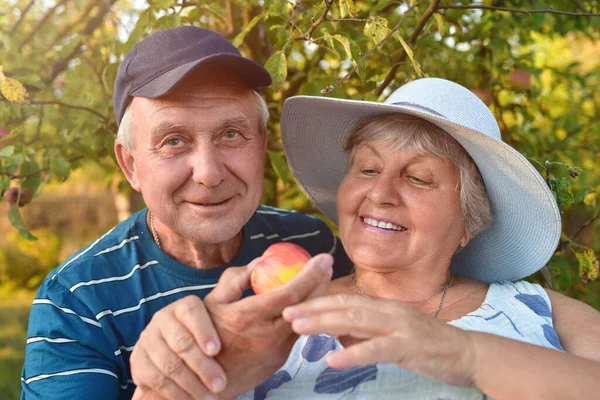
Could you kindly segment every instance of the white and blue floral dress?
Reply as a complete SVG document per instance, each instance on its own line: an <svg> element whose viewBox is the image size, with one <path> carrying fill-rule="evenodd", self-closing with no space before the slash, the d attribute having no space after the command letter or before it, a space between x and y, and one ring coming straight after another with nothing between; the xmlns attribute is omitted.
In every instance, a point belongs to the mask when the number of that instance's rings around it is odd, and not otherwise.
<svg viewBox="0 0 600 400"><path fill-rule="evenodd" d="M283 399L287 400L304 399L328 400L333 399L429 399L437 400L474 399L490 399L478 389L452 386L408 370L404 370L393 364L379 364L342 370L336 370L326 366L325 355L330 352L344 347L332 336L301 336L294 346L285 365L268 380L253 390L237 397L244 400ZM547 294L541 286L522 281L517 283L507 282L491 283L484 302L477 310L448 323L462 329L490 333L533 344L563 351L558 337L553 327L551 305Z"/></svg>

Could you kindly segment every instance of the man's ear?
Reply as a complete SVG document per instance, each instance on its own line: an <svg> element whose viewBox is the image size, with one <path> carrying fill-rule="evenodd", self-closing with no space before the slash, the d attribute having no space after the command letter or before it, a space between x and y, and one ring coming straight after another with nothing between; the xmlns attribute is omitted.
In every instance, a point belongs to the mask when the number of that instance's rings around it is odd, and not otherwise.
<svg viewBox="0 0 600 400"><path fill-rule="evenodd" d="M267 128L265 128L262 134L263 138L263 143L264 141L263 147L263 151L267 152L266 151L268 143L268 132Z"/></svg>
<svg viewBox="0 0 600 400"><path fill-rule="evenodd" d="M115 140L114 149L117 161L126 178L130 184L133 189L140 192L140 187L137 175L136 167L134 157L131 151L127 150L123 144L119 140Z"/></svg>

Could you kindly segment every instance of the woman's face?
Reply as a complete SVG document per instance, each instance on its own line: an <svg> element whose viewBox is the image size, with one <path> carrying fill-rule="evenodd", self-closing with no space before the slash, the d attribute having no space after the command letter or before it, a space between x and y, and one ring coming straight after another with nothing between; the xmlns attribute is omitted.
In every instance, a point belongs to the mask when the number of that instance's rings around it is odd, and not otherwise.
<svg viewBox="0 0 600 400"><path fill-rule="evenodd" d="M427 268L434 265L447 266L457 247L466 245L468 239L463 226L460 210L459 171L451 161L407 149L395 152L386 144L375 140L358 144L348 171L338 191L337 198L340 237L348 254L355 264L372 271L384 271L421 265Z"/></svg>

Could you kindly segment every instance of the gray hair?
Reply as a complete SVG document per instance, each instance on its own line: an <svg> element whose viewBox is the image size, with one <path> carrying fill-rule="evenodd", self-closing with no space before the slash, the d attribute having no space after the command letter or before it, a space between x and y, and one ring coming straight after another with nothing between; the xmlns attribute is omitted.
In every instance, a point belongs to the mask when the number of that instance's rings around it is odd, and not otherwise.
<svg viewBox="0 0 600 400"><path fill-rule="evenodd" d="M418 117L395 113L381 115L365 119L356 126L346 142L345 149L350 155L351 161L355 150L360 143L370 141L382 141L397 151L404 148L411 149L423 153L431 154L439 158L446 159L454 163L459 170L460 202L461 213L466 233L472 239L491 224L493 218L490 204L484 182L480 172L475 163L463 147L452 137L436 125Z"/></svg>
<svg viewBox="0 0 600 400"><path fill-rule="evenodd" d="M133 113L129 104L126 109L118 128L117 139L128 150L133 150L135 145L131 131L131 127L133 119ZM258 128L260 133L266 131L269 118L269 113L267 105L265 101L257 91L252 91L256 105L256 109L258 114L259 124Z"/></svg>

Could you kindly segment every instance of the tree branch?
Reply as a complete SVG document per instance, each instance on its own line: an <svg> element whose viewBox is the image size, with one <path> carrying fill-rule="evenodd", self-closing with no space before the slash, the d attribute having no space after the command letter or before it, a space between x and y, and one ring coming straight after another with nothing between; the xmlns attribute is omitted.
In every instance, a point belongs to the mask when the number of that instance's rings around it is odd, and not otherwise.
<svg viewBox="0 0 600 400"><path fill-rule="evenodd" d="M106 122L110 121L108 117L91 108L84 106L70 104L55 100L51 101L31 100L29 104L42 105L56 105L67 108L85 111L93 114L97 116Z"/></svg>
<svg viewBox="0 0 600 400"><path fill-rule="evenodd" d="M66 35L74 31L74 28L83 22L90 14L93 9L96 5L96 0L91 0L87 5L74 20L71 24L65 25L61 31L56 35L51 44L49 44L42 54L45 54L52 50L53 46L58 42L63 39Z"/></svg>
<svg viewBox="0 0 600 400"><path fill-rule="evenodd" d="M284 50L287 45L291 42L295 40L310 40L311 36L314 31L319 25L327 20L327 15L333 5L334 0L323 0L325 4L325 8L323 12L319 18L312 23L308 30L304 33L294 37L290 36L287 41L283 48Z"/></svg>
<svg viewBox="0 0 600 400"><path fill-rule="evenodd" d="M600 218L600 207L598 210L592 217L579 227L577 231L572 235L570 239L565 240L561 240L559 243L558 250L562 250L565 246L573 242L582 231L593 222L597 219Z"/></svg>
<svg viewBox="0 0 600 400"><path fill-rule="evenodd" d="M20 43L19 48L23 48L27 43L31 41L38 32L52 16L56 10L56 9L65 4L69 0L61 0L56 3L56 5L46 12L46 13L25 39Z"/></svg>
<svg viewBox="0 0 600 400"><path fill-rule="evenodd" d="M10 177L8 178L12 180L15 179L23 179L45 171L49 170L49 167L45 167L37 170L26 173L27 174L17 175L9 174L5 172L0 171L0 175L4 175ZM85 157L84 155L79 155L67 160L69 163L74 162L81 159Z"/></svg>
<svg viewBox="0 0 600 400"><path fill-rule="evenodd" d="M343 82L349 78L353 73L357 71L360 66L373 51L377 49L390 37L397 32L403 21L406 15L407 15L413 10L417 8L422 1L422 0L416 3L408 9L402 16L394 27L384 38L377 43L363 55L363 56L349 72L342 78L332 85L328 86L320 92L324 94L328 93L332 91Z"/></svg>
<svg viewBox="0 0 600 400"><path fill-rule="evenodd" d="M17 30L19 26L23 21L25 19L26 15L34 4L35 0L30 0L30 1L27 5L21 12L21 14L19 18L13 26L8 33L9 36L13 35Z"/></svg>
<svg viewBox="0 0 600 400"><path fill-rule="evenodd" d="M436 10L437 11L439 6L440 0L433 0L429 6L419 19L407 43L412 48L426 23ZM393 80L400 65L405 59L407 55L403 49L402 52L388 73L381 85L375 90L375 93L378 97Z"/></svg>
<svg viewBox="0 0 600 400"><path fill-rule="evenodd" d="M454 5L440 6L439 9L473 9L492 10L509 12L516 13L527 14L544 13L564 15L572 16L591 17L595 17L600 16L600 13L581 12L583 13L555 10L551 7L547 9L520 9L504 7L482 5L478 4L472 4L470 5Z"/></svg>
<svg viewBox="0 0 600 400"><path fill-rule="evenodd" d="M91 34L101 23L106 14L109 12L111 7L118 0L103 0L101 6L99 6L96 15L88 21L87 25L79 33L80 36L85 36ZM44 79L46 83L52 82L56 77L61 72L67 67L69 61L79 54L81 52L84 41L84 39L80 39L71 53L55 62L50 69L49 76Z"/></svg>

